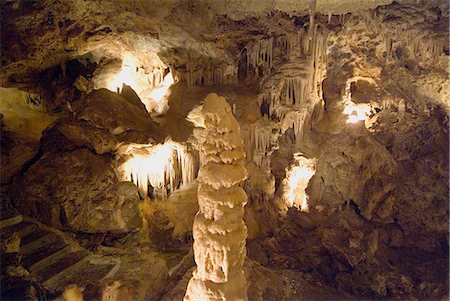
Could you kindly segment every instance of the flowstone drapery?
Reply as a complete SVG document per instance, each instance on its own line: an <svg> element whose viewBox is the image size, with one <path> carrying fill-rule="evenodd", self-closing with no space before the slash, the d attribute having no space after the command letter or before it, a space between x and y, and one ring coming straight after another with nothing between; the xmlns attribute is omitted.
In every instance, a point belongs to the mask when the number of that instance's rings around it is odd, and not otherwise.
<svg viewBox="0 0 450 301"><path fill-rule="evenodd" d="M204 164L200 169L198 179L200 183L198 193L199 210L195 218L193 228L195 261L197 266L189 282L184 300L188 301L209 300L247 300L246 287L246 278L242 268L246 254L246 246L247 229L243 220L244 206L247 201L246 192L238 185L246 179L247 175L243 162L245 156L242 140L239 133L240 129L237 121L232 114L231 108L224 98L212 93L205 98L202 113L205 121L206 139L203 145L202 150L205 159Z"/></svg>

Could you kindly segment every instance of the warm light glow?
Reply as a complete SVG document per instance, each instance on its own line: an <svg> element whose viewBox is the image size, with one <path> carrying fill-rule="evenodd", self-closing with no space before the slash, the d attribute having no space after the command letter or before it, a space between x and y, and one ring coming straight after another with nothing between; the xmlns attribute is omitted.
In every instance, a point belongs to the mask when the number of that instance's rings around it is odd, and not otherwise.
<svg viewBox="0 0 450 301"><path fill-rule="evenodd" d="M305 212L309 211L308 203L307 202L307 198L308 200L306 193L305 193L303 197L302 202L300 207L301 209L301 211L307 211Z"/></svg>
<svg viewBox="0 0 450 301"><path fill-rule="evenodd" d="M358 76L354 76L356 77L349 78L346 83L345 92L342 99L345 106L343 112L345 114L348 116L346 122L347 123L356 123L360 121L366 122L369 118L371 108L370 104L366 103L357 104L352 101L351 84L362 80L374 85L375 85L375 81L371 78L364 77Z"/></svg>
<svg viewBox="0 0 450 301"><path fill-rule="evenodd" d="M152 90L152 91L150 94L151 98L156 101L158 101L162 99L166 94L171 85L174 83L174 80L171 72L169 72L164 78L164 79L161 85Z"/></svg>
<svg viewBox="0 0 450 301"><path fill-rule="evenodd" d="M345 107L343 113L347 115L348 115L346 123L356 123L360 121L365 121L369 118L371 108L369 104L356 104L351 101L347 101L347 103Z"/></svg>
<svg viewBox="0 0 450 301"><path fill-rule="evenodd" d="M293 206L298 207L303 211L308 211L308 202L307 204L308 197L305 191L307 187L310 180L315 173L315 159L308 159L300 155L296 155L296 163L287 170L286 185L286 189L284 195L289 207Z"/></svg>
<svg viewBox="0 0 450 301"><path fill-rule="evenodd" d="M147 111L150 112L154 111L159 114L165 113L169 109L168 102L168 98L170 95L170 87L174 84L174 80L173 76L170 71L164 78L164 79L160 85L151 90L144 92L141 98L146 107Z"/></svg>
<svg viewBox="0 0 450 301"><path fill-rule="evenodd" d="M0 88L0 111L3 116L3 121L7 127L22 139L40 141L42 131L50 125L56 118L56 116L52 116L46 113L44 106L40 102L38 95L29 94L16 88Z"/></svg>
<svg viewBox="0 0 450 301"><path fill-rule="evenodd" d="M138 64L136 59L130 54L126 54L122 60L122 66L120 71L112 76L110 81L109 81L107 89L114 92L121 92L123 84L130 86L136 91L138 91L136 76L133 72Z"/></svg>
<svg viewBox="0 0 450 301"><path fill-rule="evenodd" d="M121 93L123 84L130 86L137 94L145 106L148 112L155 112L159 114L165 113L169 109L168 98L170 95L170 88L174 83L174 78L171 72L168 72L164 77L165 69L160 67L154 68L152 72L148 74L143 73L142 69L139 69L140 64L138 60L128 53L123 56L121 70L117 73L110 75L107 86L110 91Z"/></svg>
<svg viewBox="0 0 450 301"><path fill-rule="evenodd" d="M153 197L165 199L169 193L175 190L180 186L194 180L197 167L192 155L188 153L186 147L172 141L168 141L163 144L155 145L132 145L127 151L132 157L121 167L125 180L131 181L138 186L141 193L144 198Z"/></svg>

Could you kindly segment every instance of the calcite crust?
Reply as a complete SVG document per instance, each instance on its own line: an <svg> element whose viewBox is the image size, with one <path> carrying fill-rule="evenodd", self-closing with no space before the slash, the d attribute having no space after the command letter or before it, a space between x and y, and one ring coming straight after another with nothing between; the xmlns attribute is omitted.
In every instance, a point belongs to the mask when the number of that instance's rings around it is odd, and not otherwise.
<svg viewBox="0 0 450 301"><path fill-rule="evenodd" d="M206 138L202 150L205 156L205 163L200 169L198 179L200 183L198 193L199 211L195 218L193 228L195 261L197 266L189 282L184 301L209 300L247 300L247 288L243 265L246 254L246 247L247 229L243 220L244 212L244 207L247 202L247 196L244 191L239 185L247 178L247 172L243 163L245 156L242 140L239 133L239 125L231 112L230 106L224 98L213 93L206 96L202 111L205 121Z"/></svg>

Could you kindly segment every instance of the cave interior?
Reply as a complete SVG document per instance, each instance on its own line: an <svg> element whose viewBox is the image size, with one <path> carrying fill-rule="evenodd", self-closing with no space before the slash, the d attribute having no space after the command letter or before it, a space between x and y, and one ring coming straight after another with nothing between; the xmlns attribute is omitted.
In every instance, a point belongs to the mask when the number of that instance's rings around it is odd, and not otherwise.
<svg viewBox="0 0 450 301"><path fill-rule="evenodd" d="M1 150L0 176L1 300L117 301L152 300L218 301L307 300L449 300L449 2L445 0L77 0L0 0L1 40L0 100Z"/></svg>

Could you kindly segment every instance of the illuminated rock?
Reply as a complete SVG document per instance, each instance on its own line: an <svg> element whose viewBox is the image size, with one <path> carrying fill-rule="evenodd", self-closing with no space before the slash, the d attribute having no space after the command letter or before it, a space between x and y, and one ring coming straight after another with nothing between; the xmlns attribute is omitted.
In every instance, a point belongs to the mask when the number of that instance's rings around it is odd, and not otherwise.
<svg viewBox="0 0 450 301"><path fill-rule="evenodd" d="M207 134L203 150L206 156L213 153L214 157L206 157L206 164L199 170L199 188L198 192L199 210L195 218L193 228L195 261L197 266L189 283L184 300L188 301L207 300L247 300L245 275L243 271L243 265L246 254L245 244L247 235L247 229L243 220L244 206L247 201L247 196L239 184L245 180L247 172L243 164L244 151L242 141L239 135L239 126L231 113L231 109L225 99L214 94L209 94L205 100L202 112L205 118L205 123ZM228 143L215 143L216 137Z"/></svg>
<svg viewBox="0 0 450 301"><path fill-rule="evenodd" d="M308 196L305 191L307 187L310 180L315 172L315 159L308 159L298 154L295 158L295 162L287 171L287 176L285 180L285 184L286 186L284 196L290 207L293 206L299 207L303 211L308 211Z"/></svg>
<svg viewBox="0 0 450 301"><path fill-rule="evenodd" d="M187 147L169 140L162 144L153 145L149 144L131 144L122 146L119 150L120 154L127 157L126 161L119 168L120 173L123 180L132 181L140 190L141 196L145 199L151 198L166 199L170 192L174 191L180 186L192 182L196 176L198 167L198 163L194 156L188 151Z"/></svg>

